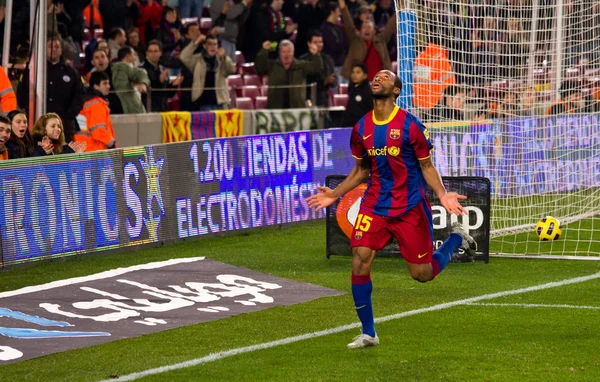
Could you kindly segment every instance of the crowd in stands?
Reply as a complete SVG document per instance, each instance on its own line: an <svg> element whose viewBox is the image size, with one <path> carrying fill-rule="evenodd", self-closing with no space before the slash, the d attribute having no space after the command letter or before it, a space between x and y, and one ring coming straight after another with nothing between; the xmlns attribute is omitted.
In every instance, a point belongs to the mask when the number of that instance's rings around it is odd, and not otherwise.
<svg viewBox="0 0 600 382"><path fill-rule="evenodd" d="M14 2L10 46L12 69L0 76L1 111L14 113L8 120L0 120L0 142L10 129L10 137L1 142L8 148L1 155L16 157L86 151L116 147L109 115L177 110L204 111L235 107L247 109L261 108L346 107L343 124L351 126L373 106L369 82L380 69L397 70L396 12L393 0L210 0L209 5L203 0L48 0L47 38L46 99L48 117L39 126L37 121L31 135L21 132L29 104L29 78L27 64L30 57L28 32L30 0ZM487 6L479 6L470 0L452 2L420 0L416 2L419 11L418 54L415 65L414 102L421 118L427 121L474 120L513 116L589 112L599 111L590 87L572 75L560 87L561 100L551 105L556 99L525 80L530 46L526 31L531 28L532 6L520 6L528 0L482 0ZM580 26L574 16L566 25L568 38L567 51L575 42L585 44L577 58L567 57L574 65L597 60L599 44L576 32ZM441 78L419 77L417 68L426 68L434 62ZM544 51L548 33L539 33L535 48ZM550 28L543 23L554 15L540 14L540 31ZM467 115L464 104L477 100L477 108ZM598 24L589 24L591 34L600 36ZM0 21L4 23L3 4L0 0Z"/></svg>

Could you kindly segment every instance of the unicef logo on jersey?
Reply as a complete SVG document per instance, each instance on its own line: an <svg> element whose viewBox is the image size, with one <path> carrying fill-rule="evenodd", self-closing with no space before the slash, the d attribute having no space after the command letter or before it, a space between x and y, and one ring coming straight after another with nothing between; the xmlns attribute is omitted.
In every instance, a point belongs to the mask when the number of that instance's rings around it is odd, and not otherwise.
<svg viewBox="0 0 600 382"><path fill-rule="evenodd" d="M392 146L388 148L389 147L385 146L382 148L372 148L367 150L369 156L384 156L389 155L395 157L399 155L400 153L400 148L396 146Z"/></svg>

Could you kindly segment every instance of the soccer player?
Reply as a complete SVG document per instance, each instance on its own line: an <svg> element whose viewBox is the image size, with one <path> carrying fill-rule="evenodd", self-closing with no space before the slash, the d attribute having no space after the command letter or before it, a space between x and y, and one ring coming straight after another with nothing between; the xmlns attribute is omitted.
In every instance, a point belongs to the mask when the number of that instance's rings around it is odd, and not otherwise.
<svg viewBox="0 0 600 382"><path fill-rule="evenodd" d="M318 187L320 192L307 199L309 206L318 210L326 207L370 177L351 237L352 257L352 292L357 313L362 325L362 333L348 344L348 348L360 348L379 345L379 339L375 331L371 296L372 292L371 267L376 252L383 248L395 237L399 243L400 249L412 278L420 282L432 281L447 265L454 251L461 246L470 257L475 254L476 243L460 224L454 223L452 227L452 235L433 253L433 229L431 208L425 192L426 183L433 189L446 211L460 216L466 213L459 201L467 198L454 192L447 192L437 170L433 165L430 155L432 147L426 127L414 116L394 104L402 85L400 80L392 71L384 70L376 74L371 85L375 108L359 120L351 134L351 151L356 160L355 167L341 184L333 190L326 187Z"/></svg>

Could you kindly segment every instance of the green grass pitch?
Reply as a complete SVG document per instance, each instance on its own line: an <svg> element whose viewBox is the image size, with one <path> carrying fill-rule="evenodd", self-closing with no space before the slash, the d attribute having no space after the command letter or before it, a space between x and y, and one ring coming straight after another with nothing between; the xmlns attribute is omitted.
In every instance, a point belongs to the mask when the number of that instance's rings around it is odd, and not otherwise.
<svg viewBox="0 0 600 382"><path fill-rule="evenodd" d="M202 365L147 377L143 381L513 381L600 381L600 360L598 356L600 309L600 278L580 283L483 301L481 305L464 305L414 315L377 324L381 347L348 351L345 346L359 331L352 330L234 356ZM291 279L308 282L344 291L347 295L318 299L304 304L273 308L263 311L61 353L0 367L0 381L96 381L206 356L211 353L267 342L357 322L350 291L349 257L325 258L325 223L320 221L281 228L264 229L223 238L217 237L135 252L77 258L2 271L0 287L1 291L133 265L179 257L205 256L212 259ZM505 259L491 259L489 264L477 263L452 264L433 282L421 284L411 280L401 259L377 258L373 270L375 316L380 317L490 293L506 291L593 274L600 271L600 262ZM591 306L599 309L577 309L576 306ZM516 304L542 304L537 307ZM572 307L553 307L548 305L564 305Z"/></svg>

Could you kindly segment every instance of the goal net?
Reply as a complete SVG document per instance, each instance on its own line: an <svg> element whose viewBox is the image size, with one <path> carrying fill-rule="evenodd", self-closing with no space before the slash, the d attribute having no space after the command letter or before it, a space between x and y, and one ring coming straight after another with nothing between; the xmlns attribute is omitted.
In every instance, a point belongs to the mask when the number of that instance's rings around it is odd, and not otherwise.
<svg viewBox="0 0 600 382"><path fill-rule="evenodd" d="M526 255L565 255L600 260L600 2L587 0L397 0L398 40L398 71L404 85L399 104L417 114L427 125L435 150L434 161L443 176L482 176L490 179L492 188L491 241L490 253ZM560 239L549 242L540 241L535 232L536 222L545 216L554 216L564 227Z"/></svg>

